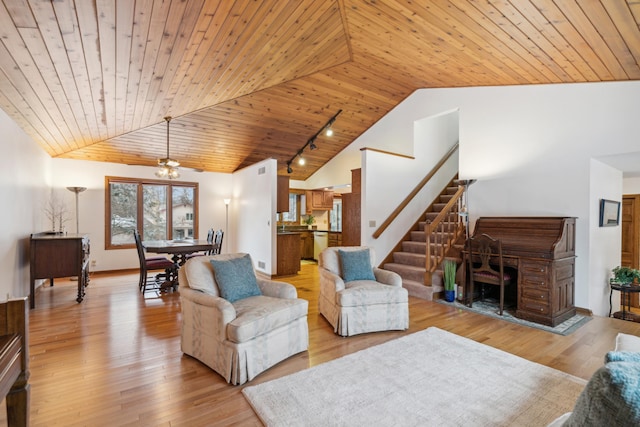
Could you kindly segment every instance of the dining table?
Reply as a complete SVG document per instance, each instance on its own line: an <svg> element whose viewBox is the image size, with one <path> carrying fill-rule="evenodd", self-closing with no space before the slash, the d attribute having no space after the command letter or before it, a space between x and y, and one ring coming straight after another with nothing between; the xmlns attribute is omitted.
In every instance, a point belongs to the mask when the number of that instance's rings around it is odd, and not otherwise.
<svg viewBox="0 0 640 427"><path fill-rule="evenodd" d="M205 252L211 250L213 244L207 240L193 239L176 239L172 240L151 240L143 241L142 244L146 252L161 254L169 254L175 266L175 270L174 279L165 281L160 287L160 291L166 291L171 289L175 290L178 286L177 271L186 261L189 255L199 252Z"/></svg>

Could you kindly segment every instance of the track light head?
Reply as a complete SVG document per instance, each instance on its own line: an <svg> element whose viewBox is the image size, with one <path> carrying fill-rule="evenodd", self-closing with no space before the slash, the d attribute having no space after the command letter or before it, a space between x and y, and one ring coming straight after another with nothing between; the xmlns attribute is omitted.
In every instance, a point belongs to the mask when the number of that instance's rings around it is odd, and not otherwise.
<svg viewBox="0 0 640 427"><path fill-rule="evenodd" d="M303 157L304 148L305 150L308 146L310 151L318 148L314 141L324 132L328 136L333 136L333 131L331 128L337 117L343 110L340 110L332 117L309 139L307 141L297 153L287 161L287 171L290 175L292 172L291 164L298 158L298 165L305 165L305 160Z"/></svg>

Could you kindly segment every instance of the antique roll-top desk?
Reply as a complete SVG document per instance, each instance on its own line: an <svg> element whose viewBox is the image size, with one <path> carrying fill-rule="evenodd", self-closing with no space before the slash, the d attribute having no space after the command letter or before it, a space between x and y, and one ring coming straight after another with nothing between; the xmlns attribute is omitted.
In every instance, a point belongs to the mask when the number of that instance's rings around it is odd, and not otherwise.
<svg viewBox="0 0 640 427"><path fill-rule="evenodd" d="M554 326L574 316L576 311L574 304L575 250L575 217L480 217L475 224L474 235L486 234L502 241L503 259L504 265L517 268L517 304L516 317L542 324Z"/></svg>
<svg viewBox="0 0 640 427"><path fill-rule="evenodd" d="M35 279L49 279L52 287L54 278L78 276L78 295L76 301L82 302L85 292L84 288L88 283L88 266L90 250L89 236L81 234L58 234L39 233L31 235L30 246L30 308L35 308Z"/></svg>

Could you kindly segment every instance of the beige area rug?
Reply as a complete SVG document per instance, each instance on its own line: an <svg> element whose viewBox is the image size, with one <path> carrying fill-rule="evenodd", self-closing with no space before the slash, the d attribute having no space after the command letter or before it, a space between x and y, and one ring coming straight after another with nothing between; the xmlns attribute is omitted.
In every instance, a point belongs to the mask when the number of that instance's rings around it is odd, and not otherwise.
<svg viewBox="0 0 640 427"><path fill-rule="evenodd" d="M439 329L432 327L275 380L242 389L244 395L263 422L270 426L545 426L564 413L571 411L578 396L586 384L584 380Z"/></svg>

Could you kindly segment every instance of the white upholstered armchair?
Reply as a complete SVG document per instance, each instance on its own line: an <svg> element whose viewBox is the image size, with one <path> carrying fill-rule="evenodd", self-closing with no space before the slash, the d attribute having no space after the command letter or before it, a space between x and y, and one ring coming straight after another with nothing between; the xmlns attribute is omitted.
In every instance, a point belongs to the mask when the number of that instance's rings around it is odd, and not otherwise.
<svg viewBox="0 0 640 427"><path fill-rule="evenodd" d="M249 254L223 254L219 255L195 257L187 261L179 270L179 280L182 315L181 346L182 351L206 364L232 384L243 384L277 363L297 353L307 350L309 341L307 319L308 301L297 298L297 291L293 285L256 277ZM251 282L249 286L242 282Z"/></svg>
<svg viewBox="0 0 640 427"><path fill-rule="evenodd" d="M360 247L329 247L321 252L319 259L320 284L319 311L329 322L334 327L334 331L341 336L349 336L369 332L407 329L409 324L408 303L408 292L402 285L401 277L397 273L373 267L375 260L374 248Z"/></svg>

